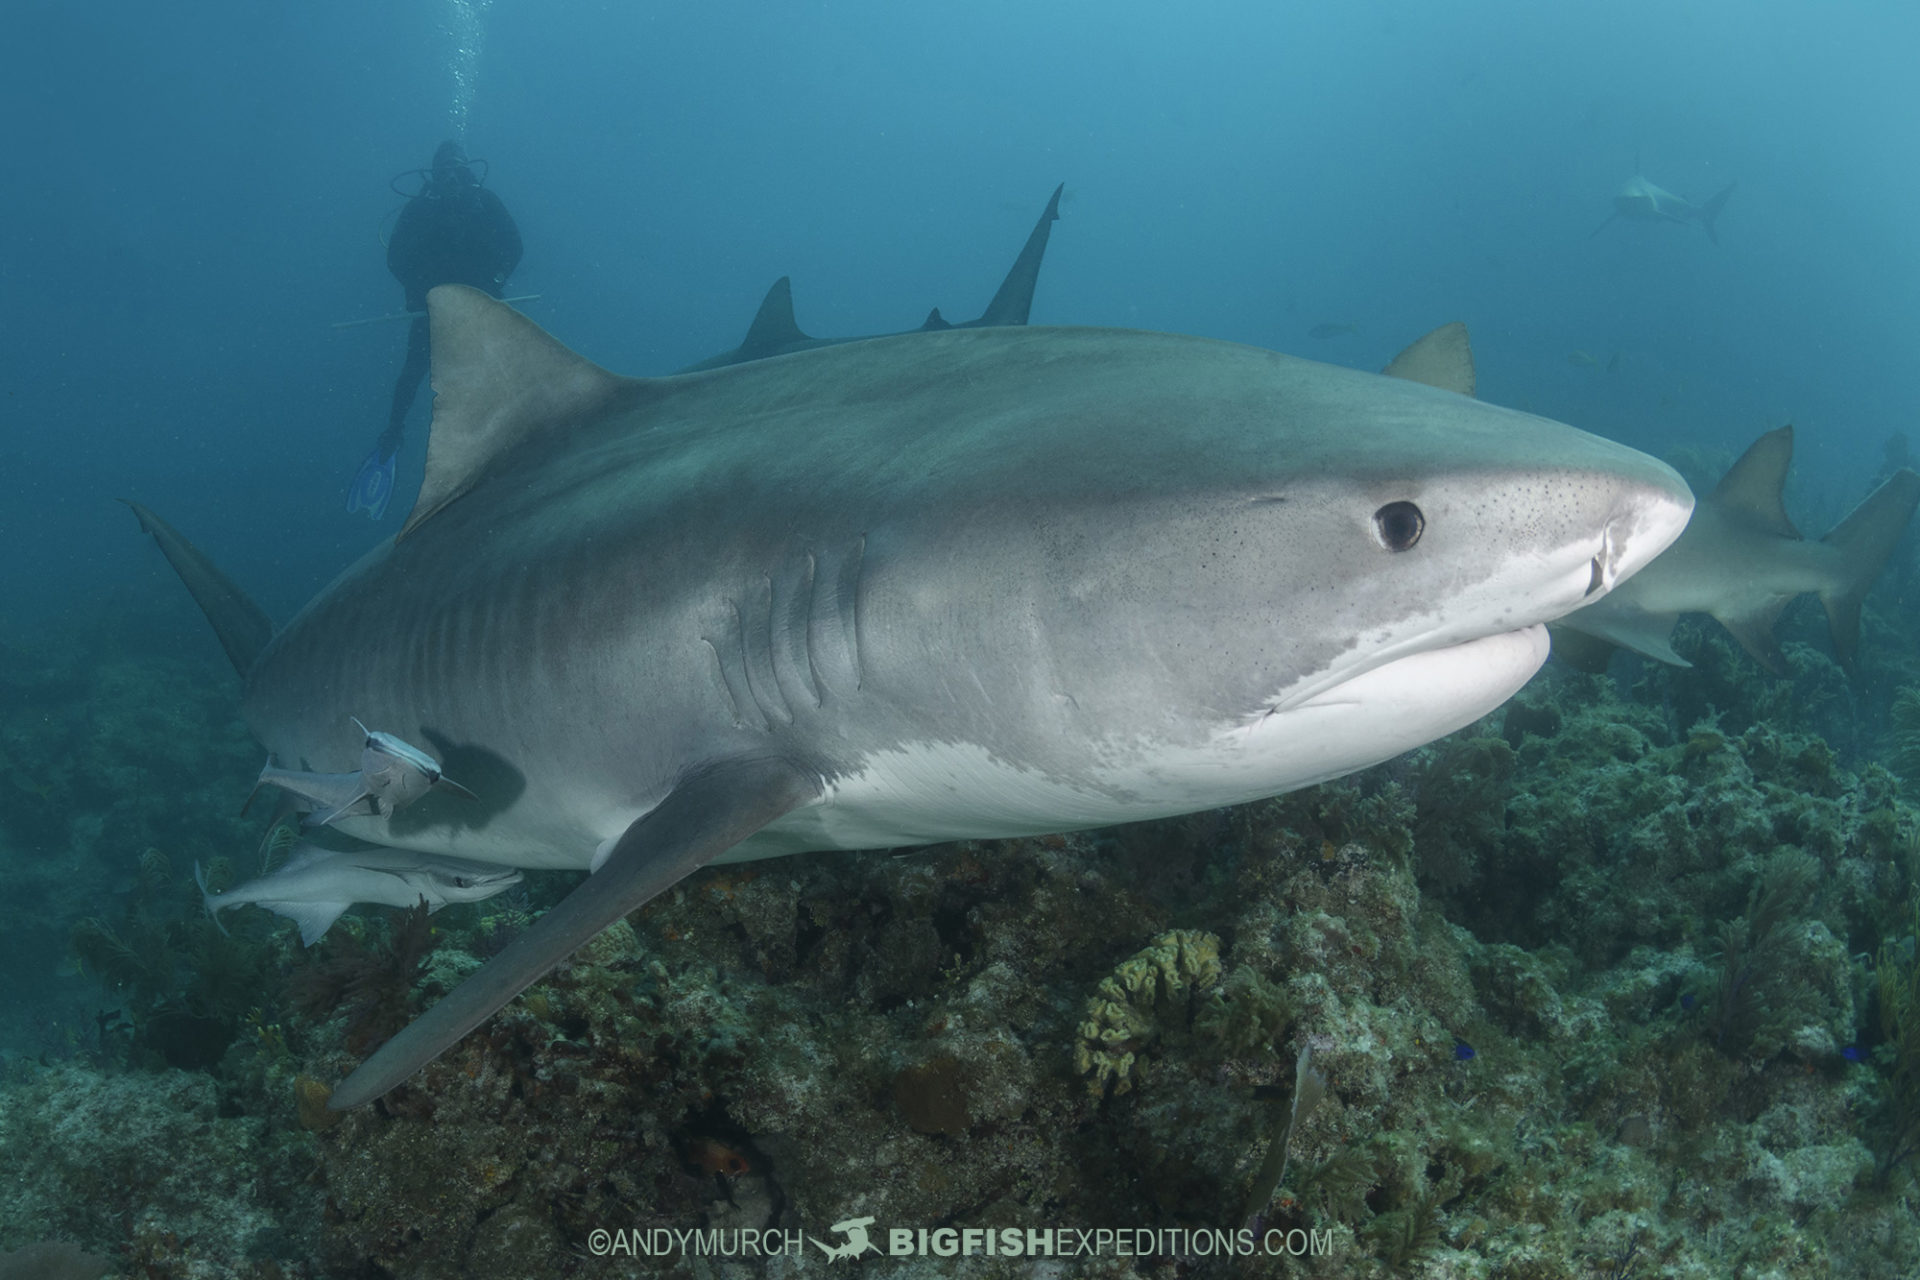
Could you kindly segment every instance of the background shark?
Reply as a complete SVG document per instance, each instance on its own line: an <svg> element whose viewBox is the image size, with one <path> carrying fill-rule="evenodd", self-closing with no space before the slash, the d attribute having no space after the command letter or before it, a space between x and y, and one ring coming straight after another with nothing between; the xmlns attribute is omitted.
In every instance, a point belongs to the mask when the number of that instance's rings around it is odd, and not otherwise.
<svg viewBox="0 0 1920 1280"><path fill-rule="evenodd" d="M936 306L918 332L1026 324L1045 251L1065 183L1057 185L1023 247L986 310L977 319L953 325L944 319ZM816 338L805 334L795 322L789 277L783 276L771 286L739 347L690 366L680 372L695 372L815 348L862 340L858 338Z"/></svg>
<svg viewBox="0 0 1920 1280"><path fill-rule="evenodd" d="M691 376L638 381L608 375L483 293L448 286L431 295L435 410L425 482L409 521L260 646L257 611L176 534L159 538L246 677L246 720L274 756L325 771L350 769L364 746L354 716L431 749L478 799L424 795L405 811L341 818L340 830L375 843L511 866L594 870L570 896L344 1081L331 1106L362 1104L398 1084L605 926L712 860L1067 830L1203 809L1274 794L1363 768L1464 725L1511 696L1547 656L1543 625L1640 570L1681 532L1692 498L1674 471L1644 455L1564 426L1426 385L1206 340L1119 330L992 328L878 340Z"/></svg>
<svg viewBox="0 0 1920 1280"><path fill-rule="evenodd" d="M1700 224L1712 243L1718 244L1715 221L1738 183L1730 183L1703 205L1697 205L1660 187L1642 175L1634 174L1614 198L1614 209L1589 237L1596 236L1616 219Z"/></svg>
<svg viewBox="0 0 1920 1280"><path fill-rule="evenodd" d="M1775 675L1788 675L1787 663L1772 632L1779 615L1799 594L1816 593L1826 610L1835 651L1843 663L1850 663L1857 643L1862 602L1894 550L1920 499L1920 474L1901 467L1820 541L1803 540L1785 513L1782 494L1793 451L1793 428L1785 425L1758 439L1724 476L1712 494L1700 500L1685 531L1669 550L1621 589L1562 618L1555 630L1555 651L1572 664L1590 670L1603 670L1617 645L1667 663L1689 665L1671 646L1671 631L1680 613L1708 613L1727 628L1754 659Z"/></svg>

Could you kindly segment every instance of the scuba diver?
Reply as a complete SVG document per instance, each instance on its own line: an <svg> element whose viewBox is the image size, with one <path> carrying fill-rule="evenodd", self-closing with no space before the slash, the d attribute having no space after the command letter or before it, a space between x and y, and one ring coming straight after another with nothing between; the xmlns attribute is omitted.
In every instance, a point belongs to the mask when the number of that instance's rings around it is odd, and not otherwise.
<svg viewBox="0 0 1920 1280"><path fill-rule="evenodd" d="M457 142L449 140L437 147L430 170L408 170L393 181L417 175L422 183L400 212L387 244L387 267L404 289L406 311L412 314L405 361L393 390L388 424L358 470L348 493L347 511L365 510L376 521L383 516L392 492L395 458L401 443L406 415L429 368L429 324L426 312L428 290L449 283L470 285L498 299L522 255L522 242L515 223L499 197L484 187L486 161L471 162ZM477 178L472 165L483 167Z"/></svg>

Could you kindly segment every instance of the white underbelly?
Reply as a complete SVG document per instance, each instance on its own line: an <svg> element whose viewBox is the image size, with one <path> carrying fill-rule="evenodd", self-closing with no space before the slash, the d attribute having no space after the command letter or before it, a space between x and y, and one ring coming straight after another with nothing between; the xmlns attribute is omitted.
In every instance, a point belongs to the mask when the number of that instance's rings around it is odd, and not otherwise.
<svg viewBox="0 0 1920 1280"><path fill-rule="evenodd" d="M720 861L738 861L814 850L884 848L958 839L1001 838L1081 829L1168 816L1265 798L1354 772L1451 733L1499 706L1530 679L1548 655L1545 627L1535 626L1389 662L1285 711L1220 728L1197 745L1165 746L1121 736L1088 747L1078 783L1053 772L1003 759L981 744L923 742L871 753L858 771L834 780L820 802L794 812L730 851Z"/></svg>

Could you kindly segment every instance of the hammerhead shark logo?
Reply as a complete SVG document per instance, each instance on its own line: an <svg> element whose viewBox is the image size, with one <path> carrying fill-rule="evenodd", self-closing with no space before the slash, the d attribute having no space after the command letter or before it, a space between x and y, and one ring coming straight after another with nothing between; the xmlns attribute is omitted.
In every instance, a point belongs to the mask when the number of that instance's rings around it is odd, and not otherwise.
<svg viewBox="0 0 1920 1280"><path fill-rule="evenodd" d="M813 1238L808 1237L825 1255L829 1262L836 1262L855 1258L869 1251L879 1252L878 1246L869 1239L867 1229L875 1220L872 1215L843 1220L832 1225L830 1231L848 1236L846 1242L837 1246L828 1246Z"/></svg>

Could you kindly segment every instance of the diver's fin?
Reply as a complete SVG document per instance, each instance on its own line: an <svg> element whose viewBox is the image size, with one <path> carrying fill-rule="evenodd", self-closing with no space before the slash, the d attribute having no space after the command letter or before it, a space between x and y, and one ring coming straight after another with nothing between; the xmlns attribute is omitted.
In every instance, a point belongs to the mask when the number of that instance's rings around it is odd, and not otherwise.
<svg viewBox="0 0 1920 1280"><path fill-rule="evenodd" d="M1730 183L1699 208L1698 219L1712 242L1717 245L1718 240L1715 222L1737 183Z"/></svg>
<svg viewBox="0 0 1920 1280"><path fill-rule="evenodd" d="M943 317L939 308L935 307L930 312L926 320L920 328L921 332L930 332L946 330L955 327Z"/></svg>
<svg viewBox="0 0 1920 1280"><path fill-rule="evenodd" d="M1051 223L1058 219L1058 205L1065 186L1063 182L1056 187L1018 256L983 314L968 328L1027 324L1039 273L1050 234Z"/></svg>
<svg viewBox="0 0 1920 1280"><path fill-rule="evenodd" d="M349 488L346 501L346 509L349 514L364 510L372 520L378 521L384 517L393 492L396 454L383 454L381 447L376 446L363 460Z"/></svg>
<svg viewBox="0 0 1920 1280"><path fill-rule="evenodd" d="M623 834L601 867L499 954L373 1054L332 1093L328 1106L338 1111L373 1100L402 1083L599 932L776 819L818 798L818 782L784 760L761 758L719 764L683 779L656 808L635 821Z"/></svg>
<svg viewBox="0 0 1920 1280"><path fill-rule="evenodd" d="M1893 474L1821 540L1839 551L1840 574L1818 593L1827 613L1835 650L1844 664L1850 664L1857 646L1862 602L1898 543L1920 500L1920 474L1904 467Z"/></svg>
<svg viewBox="0 0 1920 1280"><path fill-rule="evenodd" d="M792 344L814 341L798 327L794 316L790 277L782 276L769 288L735 356L736 361L756 360L777 354Z"/></svg>
<svg viewBox="0 0 1920 1280"><path fill-rule="evenodd" d="M1801 537L1785 511L1783 493L1794 447L1793 427L1789 424L1760 436L1725 474L1707 501L1722 511L1737 517L1755 530L1778 537L1797 540Z"/></svg>
<svg viewBox="0 0 1920 1280"><path fill-rule="evenodd" d="M139 503L123 500L136 516L143 531L150 533L210 622L223 649L239 674L245 677L273 635L274 628L267 615L232 582L201 551L158 516Z"/></svg>
<svg viewBox="0 0 1920 1280"><path fill-rule="evenodd" d="M416 502L398 537L402 539L438 510L465 493L498 458L544 429L580 421L606 410L624 392L637 393L646 380L621 378L578 356L524 316L475 288L442 284L428 293L431 351L431 384L436 396L423 479Z"/></svg>
<svg viewBox="0 0 1920 1280"><path fill-rule="evenodd" d="M1422 383L1472 397L1476 386L1476 372L1467 330L1463 322L1456 321L1442 326L1417 340L1397 355L1382 372L1389 376Z"/></svg>

